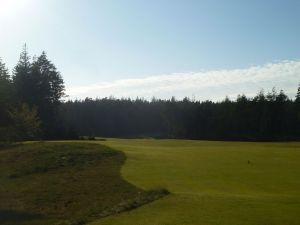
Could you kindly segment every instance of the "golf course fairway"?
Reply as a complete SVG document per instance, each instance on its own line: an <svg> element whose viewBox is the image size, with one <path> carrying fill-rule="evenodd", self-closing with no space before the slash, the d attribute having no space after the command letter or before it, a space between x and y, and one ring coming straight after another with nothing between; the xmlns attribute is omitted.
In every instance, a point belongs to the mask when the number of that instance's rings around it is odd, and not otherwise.
<svg viewBox="0 0 300 225"><path fill-rule="evenodd" d="M160 187L168 189L171 193L170 195L134 210L94 221L89 225L296 225L300 224L300 143L265 143L231 142L194 141L182 140L141 140L109 139L101 144L125 152L127 159L121 170L122 177L130 183L138 187L146 190Z"/></svg>

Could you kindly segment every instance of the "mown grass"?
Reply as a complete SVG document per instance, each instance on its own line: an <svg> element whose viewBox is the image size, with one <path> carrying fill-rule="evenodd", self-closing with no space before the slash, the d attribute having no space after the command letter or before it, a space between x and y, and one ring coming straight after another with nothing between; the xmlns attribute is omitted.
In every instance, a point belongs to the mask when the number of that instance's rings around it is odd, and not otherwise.
<svg viewBox="0 0 300 225"><path fill-rule="evenodd" d="M170 191L171 195L132 211L115 216L108 217L97 221L91 225L242 225L300 225L300 143L258 143L224 142L193 141L175 140L129 140L111 139L106 141L105 145L125 152L128 158L122 169L122 175L129 182L143 189L151 189L157 187L165 187Z"/></svg>
<svg viewBox="0 0 300 225"><path fill-rule="evenodd" d="M0 224L7 225L13 225L17 224L28 225L45 225L49 224L64 225L75 225L84 224L95 219L130 210L166 195L168 192L160 191L146 191L131 184L124 180L120 174L120 170L126 158L124 153L103 145L79 142L75 143L69 142L40 142L38 143L28 143L0 150Z"/></svg>

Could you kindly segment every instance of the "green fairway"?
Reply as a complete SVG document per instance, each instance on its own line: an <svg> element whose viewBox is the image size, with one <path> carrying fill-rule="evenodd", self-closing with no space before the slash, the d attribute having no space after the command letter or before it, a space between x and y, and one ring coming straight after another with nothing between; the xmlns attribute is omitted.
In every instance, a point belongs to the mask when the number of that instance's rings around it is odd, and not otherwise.
<svg viewBox="0 0 300 225"><path fill-rule="evenodd" d="M170 191L171 195L132 211L109 217L96 221L91 225L193 225L197 224L202 225L300 225L300 143L250 143L228 142L189 141L179 140L127 140L111 139L104 143L111 148L123 151L128 158L122 169L122 176L129 182L143 189L150 189L158 187L165 187Z"/></svg>
<svg viewBox="0 0 300 225"><path fill-rule="evenodd" d="M28 143L0 150L0 224L9 225L79 225L87 222L91 225L231 225L300 225L300 143L262 143L218 142L178 140L135 140L109 139L105 141L77 141ZM160 193L146 191L165 187L171 194L153 202Z"/></svg>

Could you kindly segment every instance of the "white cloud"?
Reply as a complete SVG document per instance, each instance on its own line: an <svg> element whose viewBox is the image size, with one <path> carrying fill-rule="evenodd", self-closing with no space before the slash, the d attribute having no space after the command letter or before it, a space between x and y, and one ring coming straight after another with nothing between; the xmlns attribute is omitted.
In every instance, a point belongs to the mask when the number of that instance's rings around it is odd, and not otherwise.
<svg viewBox="0 0 300 225"><path fill-rule="evenodd" d="M165 99L174 96L179 99L186 97L194 97L201 100L218 100L223 99L226 95L230 97L235 97L239 94L245 93L248 96L254 96L260 89L270 90L274 87L282 89L291 97L295 95L298 84L300 81L300 61L284 61L276 63L272 63L261 66L252 67L245 69L223 70L183 73L168 74L136 79L125 79L109 82L105 82L83 86L71 87L67 88L67 92L71 99L81 99L87 97L93 97L91 98L113 96L118 98L125 97L135 98L136 96L150 99L154 96L157 98L161 98Z"/></svg>

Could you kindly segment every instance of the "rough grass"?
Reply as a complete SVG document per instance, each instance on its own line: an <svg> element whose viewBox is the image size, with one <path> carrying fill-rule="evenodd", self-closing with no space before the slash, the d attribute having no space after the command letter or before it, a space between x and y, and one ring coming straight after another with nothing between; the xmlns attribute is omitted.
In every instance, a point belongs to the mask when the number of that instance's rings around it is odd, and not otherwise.
<svg viewBox="0 0 300 225"><path fill-rule="evenodd" d="M132 211L115 216L104 218L91 224L96 225L222 225L300 225L300 143L256 143L222 142L191 141L177 140L125 140L111 139L106 141L105 145L124 151L128 158L122 169L122 175L126 180L143 189L150 189L156 187L165 187L172 193L167 197Z"/></svg>
<svg viewBox="0 0 300 225"><path fill-rule="evenodd" d="M97 144L64 142L57 143L51 142L41 142L39 143L30 143L0 150L0 224L7 225L24 224L41 225L54 224L61 225L82 224L95 219L130 210L166 195L168 193L161 191L145 191L132 185L123 179L120 174L120 170L126 158L124 154L109 147Z"/></svg>

